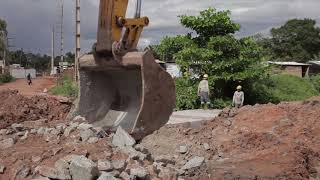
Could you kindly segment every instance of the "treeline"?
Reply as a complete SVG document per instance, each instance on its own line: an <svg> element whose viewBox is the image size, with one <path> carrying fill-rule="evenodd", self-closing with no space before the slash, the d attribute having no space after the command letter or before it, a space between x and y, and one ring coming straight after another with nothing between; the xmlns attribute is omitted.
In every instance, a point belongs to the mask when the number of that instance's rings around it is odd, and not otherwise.
<svg viewBox="0 0 320 180"><path fill-rule="evenodd" d="M149 47L154 51L155 57L167 62L172 61L180 65L183 77L176 79L177 101L177 109L190 109L199 107L199 103L197 100L197 86L202 74L209 74L209 84L211 89L212 95L213 108L221 108L231 104L231 98L236 86L243 85L246 95L246 103L249 104L274 102L275 103L286 100L298 100L320 94L315 87L320 78L313 78L313 81L289 76L283 76L273 77L269 68L265 62L270 60L279 61L293 61L306 62L319 57L320 47L320 31L316 24L316 20L306 19L297 19L291 20L281 27L272 29L269 36L258 35L251 37L236 38L235 33L240 30L240 25L231 20L230 15L231 11L220 11L210 8L202 12L197 16L179 16L181 24L190 30L190 33L173 37L164 37L159 44ZM288 93L293 95L286 96ZM298 86L290 86L294 84Z"/></svg>

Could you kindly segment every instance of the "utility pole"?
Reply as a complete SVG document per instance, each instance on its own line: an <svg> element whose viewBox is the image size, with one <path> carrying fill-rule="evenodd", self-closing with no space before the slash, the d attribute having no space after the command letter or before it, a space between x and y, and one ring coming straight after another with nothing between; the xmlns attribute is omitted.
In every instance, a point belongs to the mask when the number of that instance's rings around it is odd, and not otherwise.
<svg viewBox="0 0 320 180"><path fill-rule="evenodd" d="M52 30L52 45L51 60L51 75L55 74L54 73L54 66L55 52L54 53L55 49L55 30L53 25Z"/></svg>
<svg viewBox="0 0 320 180"><path fill-rule="evenodd" d="M78 82L79 80L79 60L81 48L80 45L80 13L80 0L76 0L76 49L75 53L74 70L74 78L75 82Z"/></svg>
<svg viewBox="0 0 320 180"><path fill-rule="evenodd" d="M64 31L63 33L64 21L64 0L61 0L61 62L65 61L64 60L64 33L63 35Z"/></svg>

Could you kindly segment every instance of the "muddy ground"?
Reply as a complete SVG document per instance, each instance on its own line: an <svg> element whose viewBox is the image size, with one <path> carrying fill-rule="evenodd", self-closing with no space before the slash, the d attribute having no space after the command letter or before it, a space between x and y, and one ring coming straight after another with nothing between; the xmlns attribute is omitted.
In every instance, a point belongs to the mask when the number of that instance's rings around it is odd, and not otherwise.
<svg viewBox="0 0 320 180"><path fill-rule="evenodd" d="M80 136L82 130L74 130L69 135L64 135L67 130L75 122L70 122L65 118L71 105L54 97L45 96L25 97L14 91L2 91L0 95L0 130L5 129L0 136L0 141L7 138L15 138L15 143L10 148L0 149L0 163L7 168L0 176L0 180L15 179L33 179L39 175L36 170L38 166L51 166L59 159L72 154L83 155L95 162L102 159L113 161L121 159L128 162L123 172L130 172L131 166L138 165L148 169L148 179L209 179L320 179L320 98L314 98L308 101L265 105L246 106L238 110L232 109L226 109L215 119L198 124L192 124L168 125L148 136L138 143L146 148L151 154L149 160L139 161L129 158L112 145L113 133L109 132L98 140L90 143L83 141ZM201 165L191 169L181 171L182 167L195 156L204 157L205 161ZM154 170L160 165L155 163L163 154L166 162L171 160L175 163L160 166L160 170ZM13 132L10 126L15 123L21 123L25 129L21 132ZM42 128L47 128L49 137L39 132ZM120 179L124 179L119 173L114 176ZM58 129L62 130L60 134L53 133ZM84 122L83 118L78 124ZM29 134L25 137L27 130Z"/></svg>

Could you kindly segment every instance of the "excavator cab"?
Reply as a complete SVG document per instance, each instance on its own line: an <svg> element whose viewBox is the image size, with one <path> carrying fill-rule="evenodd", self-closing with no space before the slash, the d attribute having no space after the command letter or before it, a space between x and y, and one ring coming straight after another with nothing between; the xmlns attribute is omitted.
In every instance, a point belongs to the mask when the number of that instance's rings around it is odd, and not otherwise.
<svg viewBox="0 0 320 180"><path fill-rule="evenodd" d="M175 106L175 86L172 78L156 61L151 51L147 49L143 52L137 51L137 46L139 39L144 27L150 23L148 17L140 17L141 7L141 0L137 0L136 6L136 10L134 18L127 18L125 17L128 4L128 0L100 0L97 42L93 47L93 53L84 55L79 58L79 96L75 115L80 115L86 118L94 126L106 128L115 128L120 126L128 132L136 139L140 139L158 129L166 124Z"/></svg>

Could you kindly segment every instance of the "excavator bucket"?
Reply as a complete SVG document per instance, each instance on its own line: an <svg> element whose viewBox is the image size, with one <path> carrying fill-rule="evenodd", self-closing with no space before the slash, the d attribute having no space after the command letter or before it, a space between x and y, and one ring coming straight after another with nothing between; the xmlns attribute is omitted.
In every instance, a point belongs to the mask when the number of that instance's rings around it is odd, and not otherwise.
<svg viewBox="0 0 320 180"><path fill-rule="evenodd" d="M148 50L144 52L128 52L121 58L121 62L114 59L114 57L104 56L99 57L95 55L90 54L82 56L79 60L80 88L79 100L77 110L77 114L83 116L94 126L108 128L115 128L120 126L132 135L136 139L140 139L158 129L166 124L175 106L175 88L173 80L169 74L156 62L151 52Z"/></svg>

